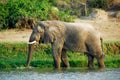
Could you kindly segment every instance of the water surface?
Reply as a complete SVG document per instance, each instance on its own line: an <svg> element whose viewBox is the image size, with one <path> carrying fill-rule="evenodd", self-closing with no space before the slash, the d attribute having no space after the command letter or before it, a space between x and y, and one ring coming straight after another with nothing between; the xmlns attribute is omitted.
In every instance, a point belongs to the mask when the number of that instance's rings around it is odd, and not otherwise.
<svg viewBox="0 0 120 80"><path fill-rule="evenodd" d="M118 69L109 69L99 70L95 69L97 70L93 70L85 69L86 70L80 69L73 69L63 70L65 69L61 70L45 69L43 70L38 69L24 70L12 70L8 71L4 70L5 71L0 71L0 80L120 80L120 68L116 68Z"/></svg>

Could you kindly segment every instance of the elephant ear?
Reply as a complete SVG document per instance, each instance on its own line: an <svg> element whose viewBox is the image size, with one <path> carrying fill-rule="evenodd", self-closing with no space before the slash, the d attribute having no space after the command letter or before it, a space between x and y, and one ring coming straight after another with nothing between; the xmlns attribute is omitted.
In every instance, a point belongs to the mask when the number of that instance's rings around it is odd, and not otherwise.
<svg viewBox="0 0 120 80"><path fill-rule="evenodd" d="M53 43L56 39L57 38L56 35L57 28L55 27L51 27L45 31L44 36L44 43L47 43L45 44L49 43Z"/></svg>
<svg viewBox="0 0 120 80"><path fill-rule="evenodd" d="M42 21L40 24L41 27L44 28L44 43L53 43L57 38L61 38L63 36L65 29L65 27L63 26L65 26L62 22L58 21Z"/></svg>
<svg viewBox="0 0 120 80"><path fill-rule="evenodd" d="M51 25L50 26L51 22L52 21L42 21L38 23L39 26L45 30L47 30Z"/></svg>

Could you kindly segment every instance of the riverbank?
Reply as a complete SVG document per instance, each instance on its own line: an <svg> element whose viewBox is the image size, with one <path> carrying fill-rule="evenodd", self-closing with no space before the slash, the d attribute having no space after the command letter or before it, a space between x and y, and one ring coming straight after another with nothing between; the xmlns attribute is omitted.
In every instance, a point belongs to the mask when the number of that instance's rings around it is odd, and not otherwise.
<svg viewBox="0 0 120 80"><path fill-rule="evenodd" d="M22 43L18 42L18 43L17 43L4 42L0 43L0 69L18 68L24 68L25 66L26 61L27 57L27 47L28 47L27 43ZM31 66L33 67L46 68L53 67L53 63L51 47L50 45L46 45L42 44L40 45L36 45L36 49L33 55L32 61L31 62ZM110 67L115 68L120 67L120 41L105 41L104 44L105 61L105 64L107 68L112 68ZM72 67L86 67L87 65L87 57L86 55L74 52L72 52L68 51L67 53L69 60L71 68ZM97 62L95 59L94 64L95 62L95 67L97 67Z"/></svg>

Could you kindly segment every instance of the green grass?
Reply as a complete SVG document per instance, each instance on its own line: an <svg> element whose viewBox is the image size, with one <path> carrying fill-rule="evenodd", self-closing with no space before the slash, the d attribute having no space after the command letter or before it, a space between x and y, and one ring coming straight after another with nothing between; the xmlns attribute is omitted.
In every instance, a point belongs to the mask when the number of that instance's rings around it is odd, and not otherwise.
<svg viewBox="0 0 120 80"><path fill-rule="evenodd" d="M18 68L25 67L25 65L27 57L27 47L28 47L27 43L0 43L0 69ZM30 65L33 67L37 67L44 68L53 67L53 63L51 47L50 45L46 45L42 44L40 45L36 45L36 49L34 53L33 54L32 60ZM105 59L104 59L106 67L111 68L113 68L120 67L120 41L115 41L113 42L104 42ZM87 67L87 57L86 55L74 52L72 52L68 51L67 53L69 60L71 68L72 67ZM94 64L95 62L95 67L97 67L97 62L95 59Z"/></svg>

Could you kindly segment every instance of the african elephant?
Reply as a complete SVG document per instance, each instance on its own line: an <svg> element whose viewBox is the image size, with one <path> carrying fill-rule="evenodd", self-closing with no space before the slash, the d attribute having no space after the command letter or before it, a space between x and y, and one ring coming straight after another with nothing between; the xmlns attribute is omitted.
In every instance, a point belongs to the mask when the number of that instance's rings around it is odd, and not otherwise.
<svg viewBox="0 0 120 80"><path fill-rule="evenodd" d="M46 44L49 43L51 43L52 47L52 53L54 61L54 67L56 68L60 68L60 61L61 63L61 60L64 65L64 67L68 67L70 66L68 60L68 58L66 52L68 50L72 51L81 52L87 55L88 57L88 67L92 68L93 66L93 62L95 57L96 58L98 62L98 64L100 68L104 68L105 67L103 59L102 39L100 33L93 28L90 24L84 23L71 23L59 21L42 21L38 23L37 23L33 29L33 30L30 37L29 41L28 56L26 66L29 67L30 62L32 55L34 44L34 43L39 42L41 43L42 42Z"/></svg>

